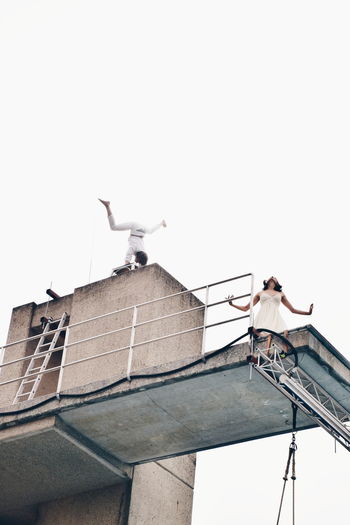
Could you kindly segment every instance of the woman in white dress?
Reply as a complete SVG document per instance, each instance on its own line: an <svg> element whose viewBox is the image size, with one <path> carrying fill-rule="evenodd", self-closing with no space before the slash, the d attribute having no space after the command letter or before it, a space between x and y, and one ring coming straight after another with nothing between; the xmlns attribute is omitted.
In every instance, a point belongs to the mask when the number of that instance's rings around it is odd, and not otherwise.
<svg viewBox="0 0 350 525"><path fill-rule="evenodd" d="M282 287L276 278L273 276L263 282L264 286L262 291L258 292L254 297L253 302L253 307L260 301L261 304L260 309L254 321L254 330L257 335L263 335L263 328L279 333L283 332L285 337L289 336L286 324L280 314L279 309L280 304L283 303L293 314L307 315L311 315L313 310L313 304L311 304L308 311L305 311L294 308L288 300L282 291ZM237 305L232 302L233 296L228 296L230 306L231 306L245 312L250 309L250 303L244 306ZM270 347L271 341L271 334L268 337L268 348Z"/></svg>

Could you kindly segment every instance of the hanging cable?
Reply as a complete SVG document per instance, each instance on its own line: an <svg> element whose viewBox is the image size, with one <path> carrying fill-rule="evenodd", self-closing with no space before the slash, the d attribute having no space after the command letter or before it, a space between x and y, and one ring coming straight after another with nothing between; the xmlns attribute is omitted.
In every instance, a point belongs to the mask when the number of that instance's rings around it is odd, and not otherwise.
<svg viewBox="0 0 350 525"><path fill-rule="evenodd" d="M294 359L295 366L298 366L298 354L295 348L291 342L284 336L272 330L265 328L259 328L259 330L254 329L253 327L249 327L248 331L252 339L258 339L259 337L258 332L265 332L270 334L278 339L285 344L288 349L286 353L284 350L282 354L284 358L288 355L293 355ZM248 357L251 358L251 356Z"/></svg>
<svg viewBox="0 0 350 525"><path fill-rule="evenodd" d="M279 525L284 496L287 481L290 467L291 462L292 464L292 469L291 478L293 483L292 486L292 524L295 525L295 482L296 478L295 463L295 454L297 449L296 440L296 422L297 406L292 402L293 418L293 425L292 440L289 447L287 463L283 480L284 480L282 492L276 525Z"/></svg>

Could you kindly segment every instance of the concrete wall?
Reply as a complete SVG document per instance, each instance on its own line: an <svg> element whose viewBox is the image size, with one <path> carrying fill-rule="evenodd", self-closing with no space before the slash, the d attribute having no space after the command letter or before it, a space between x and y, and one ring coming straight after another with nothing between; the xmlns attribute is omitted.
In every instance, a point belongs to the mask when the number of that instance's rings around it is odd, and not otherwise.
<svg viewBox="0 0 350 525"><path fill-rule="evenodd" d="M34 302L14 308L12 314L7 339L7 343L13 342L37 335L42 331L40 325L40 318L45 315L50 316L56 319L60 318L64 312L70 313L72 301L72 295L68 295L56 301L52 301L38 305ZM32 341L11 346L5 348L4 353L3 364L33 354L38 343L38 338ZM4 382L17 377L23 376L25 373L30 361L28 360L2 367L0 374L0 382ZM58 372L53 372L44 375L39 388L37 392L37 396L44 395L56 391L58 379ZM6 406L12 402L20 385L20 381L17 381L0 386L0 406ZM48 368L56 366L60 364L62 352L52 353ZM60 343L64 340L61 338Z"/></svg>
<svg viewBox="0 0 350 525"><path fill-rule="evenodd" d="M195 455L189 455L136 466L134 470L133 480L129 483L124 483L43 503L31 508L20 508L0 514L0 524L5 525L191 525L193 493L195 470Z"/></svg>
<svg viewBox="0 0 350 525"><path fill-rule="evenodd" d="M38 506L36 525L126 525L128 522L128 513L130 488L129 484L123 484L77 495L67 498L44 503Z"/></svg>
<svg viewBox="0 0 350 525"><path fill-rule="evenodd" d="M135 466L131 489L128 483L78 495L72 497L41 504L37 509L37 519L34 525L166 525L190 525L191 521L195 467L195 455L190 455L137 466Z"/></svg>
<svg viewBox="0 0 350 525"><path fill-rule="evenodd" d="M122 350L96 359L92 359L66 368L63 375L62 390L69 389L101 380L126 376L128 363L131 328L91 340L76 344L77 341L132 326L133 316L133 305L146 302L185 290L183 286L156 263L116 277L111 277L76 289L73 294L51 302L38 305L34 303L14 308L9 330L8 343L40 333L40 319L44 314L58 320L65 311L69 316L69 324L73 325L67 338L71 345L67 353L66 364L94 355L122 348ZM145 341L180 331L192 329L202 324L203 316L203 309L150 323L146 322L152 319L192 308L201 306L201 302L190 293L161 301L139 307L137 313L137 322L145 324L136 328L132 361L132 371L179 360L185 357L200 354L201 350L202 334L201 330L143 345L138 344ZM38 339L31 342L9 347L4 354L4 362L30 355L35 351ZM56 392L59 371L43 375L36 397ZM0 380L3 381L24 375L29 364L29 360L2 368ZM0 407L11 404L20 385L20 380L0 387ZM52 353L48 368L59 366L62 358L62 352ZM117 310L123 310L110 316L80 324L84 320L100 316ZM64 343L61 337L60 344Z"/></svg>
<svg viewBox="0 0 350 525"><path fill-rule="evenodd" d="M149 525L153 524L166 525L191 525L195 464L195 455L189 455L137 466L136 465L134 472L128 525Z"/></svg>
<svg viewBox="0 0 350 525"><path fill-rule="evenodd" d="M75 290L71 313L70 324L74 324L89 318L100 316L109 312L124 309L123 311L107 317L72 327L69 334L69 344L106 332L131 326L133 317L132 306L185 290L186 289L156 263L119 276L110 278L79 288ZM117 352L66 368L63 377L62 390L68 389L105 379L125 377L127 372L131 328L71 346L67 354L67 363L115 349L123 349ZM133 351L132 371L170 362L200 353L202 335L201 330L145 345L136 346ZM155 338L200 326L203 318L203 311L199 310L192 313L142 325L135 329L135 344ZM137 314L137 322L143 322L197 306L201 304L193 295L187 294L168 300L164 300L140 307Z"/></svg>

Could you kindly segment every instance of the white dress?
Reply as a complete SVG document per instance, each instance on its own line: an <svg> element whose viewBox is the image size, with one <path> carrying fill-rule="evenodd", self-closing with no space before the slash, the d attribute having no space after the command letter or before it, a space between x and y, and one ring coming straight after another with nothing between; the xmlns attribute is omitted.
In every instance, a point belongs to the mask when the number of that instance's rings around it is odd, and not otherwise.
<svg viewBox="0 0 350 525"><path fill-rule="evenodd" d="M285 331L287 327L284 321L279 312L279 307L281 303L282 293L278 292L271 294L263 290L260 294L260 309L254 321L254 327L258 329L266 328L278 333Z"/></svg>

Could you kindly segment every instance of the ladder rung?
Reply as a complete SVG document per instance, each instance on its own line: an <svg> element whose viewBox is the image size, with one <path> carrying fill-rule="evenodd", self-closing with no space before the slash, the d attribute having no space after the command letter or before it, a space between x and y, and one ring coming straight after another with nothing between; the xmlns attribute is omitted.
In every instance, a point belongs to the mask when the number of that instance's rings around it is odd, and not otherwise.
<svg viewBox="0 0 350 525"><path fill-rule="evenodd" d="M40 345L38 345L39 348L50 345L52 344L52 340L51 342L44 343Z"/></svg>
<svg viewBox="0 0 350 525"><path fill-rule="evenodd" d="M34 372L36 370L41 370L41 367L36 367L31 369L30 368L30 372Z"/></svg>
<svg viewBox="0 0 350 525"><path fill-rule="evenodd" d="M35 379L27 380L28 381L23 381L23 385L35 382L36 381L36 377Z"/></svg>
<svg viewBox="0 0 350 525"><path fill-rule="evenodd" d="M27 396L31 393L29 392L25 393L19 394L16 396L17 398L20 397Z"/></svg>

